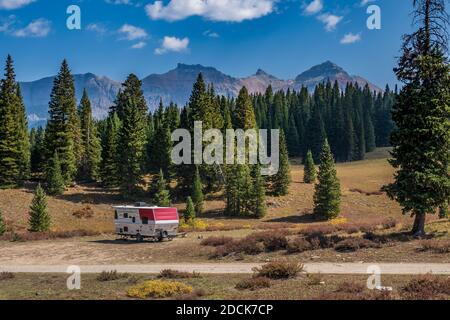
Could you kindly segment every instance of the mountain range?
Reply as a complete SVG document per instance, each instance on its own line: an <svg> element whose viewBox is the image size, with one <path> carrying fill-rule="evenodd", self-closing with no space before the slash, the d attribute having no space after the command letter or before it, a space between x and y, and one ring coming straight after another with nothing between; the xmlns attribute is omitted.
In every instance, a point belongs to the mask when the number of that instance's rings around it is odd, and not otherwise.
<svg viewBox="0 0 450 320"><path fill-rule="evenodd" d="M368 84L373 91L381 91L383 90L360 76L351 75L346 71L331 61L327 61L321 64L317 65L302 73L292 80L282 80L260 69L253 75L243 78L238 78L227 75L212 67L197 65L178 64L176 68L163 74L152 74L142 79L142 88L150 110L154 110L161 98L165 104L172 102L176 103L180 106L184 106L188 100L194 83L199 73L202 73L207 83L213 83L217 94L233 97L236 97L240 89L244 86L252 93L264 92L270 84L275 91L291 89L298 90L305 85L311 92L316 85L329 80L333 82L337 80L342 90L350 82L357 83L361 86ZM92 104L94 117L101 120L107 115L109 107L113 104L116 96L121 87L121 83L117 81L90 73L74 75L76 94L79 102L83 89L87 90ZM30 82L20 82L22 93L27 110L30 126L35 126L45 123L48 113L48 103L53 83L55 77L49 77Z"/></svg>

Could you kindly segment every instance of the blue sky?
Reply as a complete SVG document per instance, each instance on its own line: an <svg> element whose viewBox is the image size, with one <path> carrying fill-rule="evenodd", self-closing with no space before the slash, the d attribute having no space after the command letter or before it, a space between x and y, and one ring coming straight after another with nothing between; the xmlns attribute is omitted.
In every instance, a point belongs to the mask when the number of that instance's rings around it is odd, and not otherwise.
<svg viewBox="0 0 450 320"><path fill-rule="evenodd" d="M83 0L0 0L0 58L10 53L15 60L18 79L22 81L34 80L56 73L62 59L67 58L74 73L91 72L118 80L123 80L127 74L132 72L142 77L152 73L162 73L174 68L178 62L213 66L230 75L241 77L254 74L259 67L280 78L291 79L309 67L327 60L333 61L351 73L361 75L380 86L397 83L392 71L399 53L402 34L411 31L411 0L207 0ZM366 27L367 7L374 4L381 8L382 20L382 30L370 30ZM81 30L68 30L66 8L72 4L81 7Z"/></svg>

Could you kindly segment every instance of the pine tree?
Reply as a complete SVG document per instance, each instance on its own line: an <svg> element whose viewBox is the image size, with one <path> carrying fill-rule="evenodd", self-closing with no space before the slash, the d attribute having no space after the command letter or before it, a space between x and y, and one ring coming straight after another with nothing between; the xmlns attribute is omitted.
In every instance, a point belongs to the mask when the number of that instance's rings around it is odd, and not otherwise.
<svg viewBox="0 0 450 320"><path fill-rule="evenodd" d="M196 219L196 212L193 201L191 197L188 197L187 200L187 204L186 209L184 212L183 216L185 223L190 224Z"/></svg>
<svg viewBox="0 0 450 320"><path fill-rule="evenodd" d="M318 182L315 187L314 202L314 214L321 218L329 220L336 218L340 212L341 192L339 179L338 181L334 160L327 139L324 144L322 153L321 154L318 178Z"/></svg>
<svg viewBox="0 0 450 320"><path fill-rule="evenodd" d="M121 123L115 111L108 116L107 121L107 129L104 136L102 146L101 178L102 182L105 187L115 187L119 186L120 182L119 167L118 152L119 145L119 134Z"/></svg>
<svg viewBox="0 0 450 320"><path fill-rule="evenodd" d="M57 151L61 162L61 169L63 173L65 183L68 184L72 182L75 176L81 155L81 137L79 123L79 119L77 113L74 81L66 60L64 60L62 64L59 72L54 81L49 104L49 117L45 133L46 160L50 159Z"/></svg>
<svg viewBox="0 0 450 320"><path fill-rule="evenodd" d="M19 155L18 161L19 165L19 175L18 179L20 184L24 182L25 180L30 178L31 170L31 149L29 136L27 116L25 106L23 102L23 98L21 92L20 85L17 84L17 89L16 93L18 101L17 120L18 129L17 136Z"/></svg>
<svg viewBox="0 0 450 320"><path fill-rule="evenodd" d="M29 175L29 158L28 131L24 107L18 84L16 83L12 57L8 55L6 62L5 77L1 82L0 87L0 187L5 188L14 187L22 183Z"/></svg>
<svg viewBox="0 0 450 320"><path fill-rule="evenodd" d="M192 200L194 204L197 215L201 215L203 211L203 201L204 203L203 187L198 167L196 167L196 169L193 187Z"/></svg>
<svg viewBox="0 0 450 320"><path fill-rule="evenodd" d="M321 113L317 105L316 107L315 105L312 116L308 123L307 134L307 145L309 150L311 150L315 163L319 161L321 149L324 141L326 138L326 133Z"/></svg>
<svg viewBox="0 0 450 320"><path fill-rule="evenodd" d="M251 99L248 92L247 88L244 86L240 91L236 102L235 121L235 128L240 129L246 130L251 129L256 129L257 127L256 122L256 118L254 112L254 110Z"/></svg>
<svg viewBox="0 0 450 320"><path fill-rule="evenodd" d="M47 204L46 195L40 184L39 184L36 189L34 198L33 199L30 208L29 227L30 225L29 232L44 232L49 230L50 225L51 221L47 209Z"/></svg>
<svg viewBox="0 0 450 320"><path fill-rule="evenodd" d="M404 37L403 54L399 60L396 70L397 78L405 84L398 95L393 111L393 119L397 126L391 137L393 147L391 164L396 170L394 181L383 189L403 207L403 213L413 215L415 219L412 230L413 235L420 237L425 235L426 214L434 214L440 206L450 198L450 175L449 171L450 147L450 70L448 58L446 53L447 43L447 14L444 0L416 0L414 4L415 23L419 29L412 34Z"/></svg>
<svg viewBox="0 0 450 320"><path fill-rule="evenodd" d="M249 214L249 209L251 201L251 192L252 184L250 172L248 165L235 164L228 167L226 188L225 192L226 198L226 205L225 214L231 216L245 216Z"/></svg>
<svg viewBox="0 0 450 320"><path fill-rule="evenodd" d="M99 177L99 166L101 159L101 146L96 126L92 117L92 111L91 104L86 91L84 90L79 109L79 113L81 129L81 134L83 149L82 147L83 152L79 169L79 178L83 180L96 181Z"/></svg>
<svg viewBox="0 0 450 320"><path fill-rule="evenodd" d="M254 165L252 171L252 180L253 178L251 197L252 195L251 204L251 211L253 215L257 218L263 218L266 214L267 210L266 203L266 198L265 181L261 175L260 166L258 165Z"/></svg>
<svg viewBox="0 0 450 320"><path fill-rule="evenodd" d="M4 219L2 215L2 213L0 210L0 236L4 235L6 231L6 224Z"/></svg>
<svg viewBox="0 0 450 320"><path fill-rule="evenodd" d="M317 176L315 164L312 155L311 151L308 151L305 163L304 170L304 183L310 184L314 184L316 180L316 176Z"/></svg>
<svg viewBox="0 0 450 320"><path fill-rule="evenodd" d="M297 128L295 122L295 120L293 116L291 116L290 119L289 123L289 127L287 139L287 145L289 154L291 157L295 157L300 155L300 149L301 151L300 145L300 141Z"/></svg>
<svg viewBox="0 0 450 320"><path fill-rule="evenodd" d="M46 152L45 147L45 133L44 128L40 127L35 130L33 128L32 133L34 132L33 137L30 137L31 151L31 171L34 173L39 173L44 171L45 165L45 156Z"/></svg>
<svg viewBox="0 0 450 320"><path fill-rule="evenodd" d="M146 154L146 129L147 107L142 105L145 101L142 102L143 96L141 88L142 82L136 81L137 77L134 75L130 75L125 83L128 87L123 91L118 99L120 103L118 105L118 114L122 122L119 133L118 156L121 187L124 194L129 195L135 192L142 179L144 171Z"/></svg>
<svg viewBox="0 0 450 320"><path fill-rule="evenodd" d="M289 192L289 186L291 182L290 164L289 161L287 149L285 136L283 131L281 129L280 134L280 144L279 149L280 153L279 160L280 165L277 173L271 177L272 184L271 185L271 193L275 196L286 196Z"/></svg>
<svg viewBox="0 0 450 320"><path fill-rule="evenodd" d="M56 196L64 193L65 189L65 185L63 176L61 170L61 164L59 158L58 152L55 152L52 158L50 158L47 164L46 172L46 176L47 190L48 194Z"/></svg>
<svg viewBox="0 0 450 320"><path fill-rule="evenodd" d="M156 193L153 199L153 201L156 206L163 207L167 207L171 206L170 193L168 189L166 180L164 179L164 175L162 170L160 170L158 181L156 185Z"/></svg>

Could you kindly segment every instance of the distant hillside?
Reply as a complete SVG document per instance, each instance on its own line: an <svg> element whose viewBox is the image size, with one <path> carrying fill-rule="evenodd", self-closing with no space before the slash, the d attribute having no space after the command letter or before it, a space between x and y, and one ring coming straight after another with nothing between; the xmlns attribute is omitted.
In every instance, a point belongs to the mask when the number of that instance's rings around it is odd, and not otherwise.
<svg viewBox="0 0 450 320"><path fill-rule="evenodd" d="M274 90L298 89L305 86L312 91L317 84L329 80L333 82L337 80L343 90L348 82L357 82L361 87L368 83L373 91L382 91L380 88L360 76L352 76L342 68L331 62L327 61L302 73L293 80L283 80L269 74L262 70L258 70L254 75L244 78L237 78L227 75L212 67L207 67L200 65L194 65L178 64L176 68L163 74L153 74L142 79L144 95L149 105L150 110L154 110L161 98L165 103L174 102L181 106L185 105L189 98L194 83L199 73L203 74L206 82L213 83L217 94L235 97L243 86L247 87L251 93L264 92L270 84ZM82 92L85 87L92 102L94 116L99 119L104 118L107 114L109 108L113 103L121 86L120 82L90 73L86 74L74 75L77 99L81 99ZM36 81L20 83L29 118L30 125L35 126L44 122L47 117L48 109L48 103L53 83L54 77L48 77Z"/></svg>

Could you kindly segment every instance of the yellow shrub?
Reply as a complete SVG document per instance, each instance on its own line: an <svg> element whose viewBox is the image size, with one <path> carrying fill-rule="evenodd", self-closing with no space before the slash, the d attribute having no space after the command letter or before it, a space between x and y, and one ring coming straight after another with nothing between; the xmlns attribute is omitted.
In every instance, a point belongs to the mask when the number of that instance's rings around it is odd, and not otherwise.
<svg viewBox="0 0 450 320"><path fill-rule="evenodd" d="M330 223L333 225L338 225L347 223L347 218L343 217L339 217L335 219L333 219Z"/></svg>
<svg viewBox="0 0 450 320"><path fill-rule="evenodd" d="M160 280L151 280L138 285L132 287L127 290L127 294L129 297L136 298L144 299L149 298L164 298L171 297L178 294L188 294L192 292L193 288L183 283L179 282Z"/></svg>

